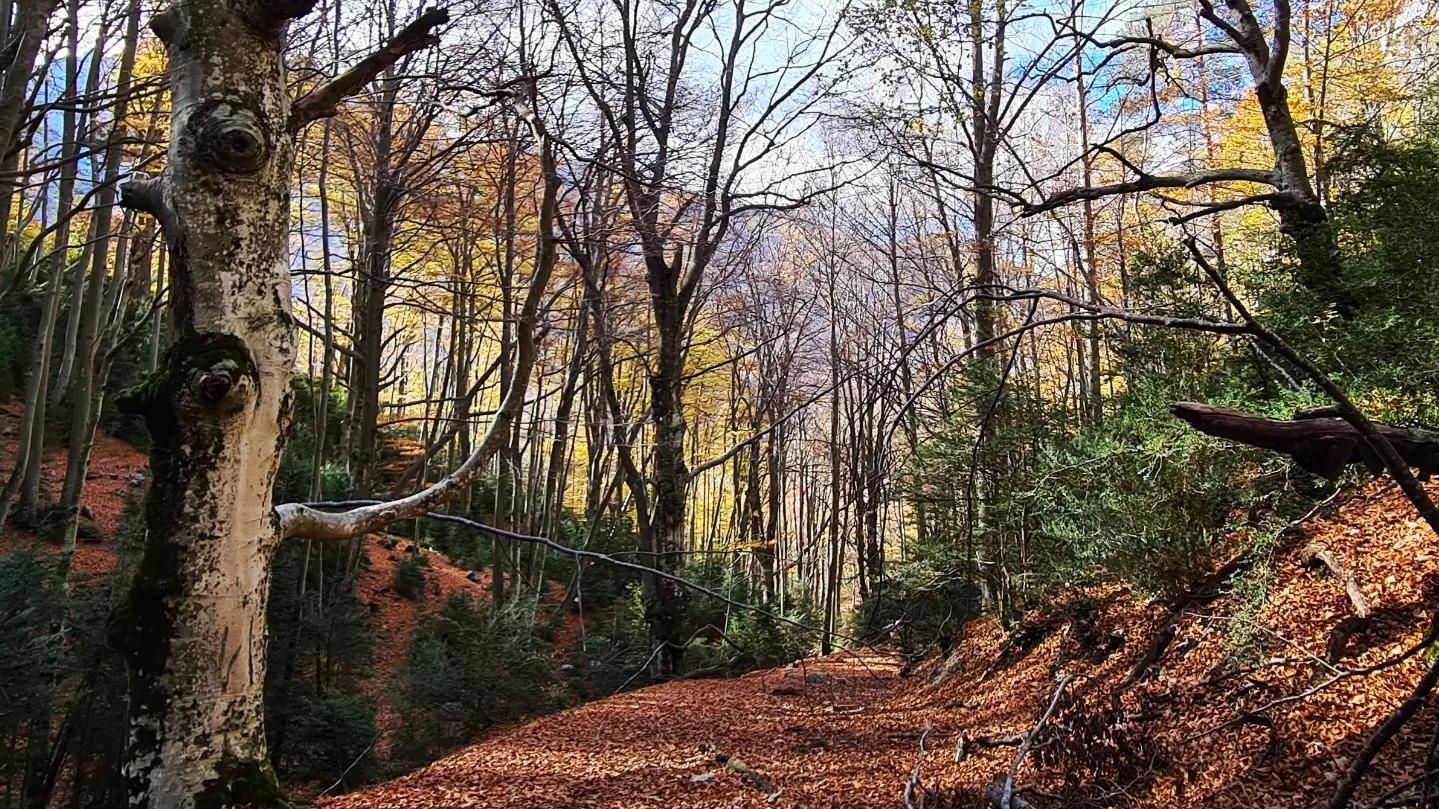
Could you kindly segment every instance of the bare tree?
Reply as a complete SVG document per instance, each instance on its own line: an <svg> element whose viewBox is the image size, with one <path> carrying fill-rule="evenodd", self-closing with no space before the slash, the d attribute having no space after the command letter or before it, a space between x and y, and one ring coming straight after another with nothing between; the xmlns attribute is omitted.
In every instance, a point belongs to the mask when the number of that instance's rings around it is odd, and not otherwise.
<svg viewBox="0 0 1439 809"><path fill-rule="evenodd" d="M814 34L787 16L783 5L750 3L746 0L691 0L653 4L622 0L600 20L583 20L577 9L551 4L565 46L615 150L615 166L643 264L652 307L654 355L649 370L649 421L652 432L652 455L647 473L637 465L631 470L650 491L640 519L647 524L658 569L671 574L681 566L691 472L686 460L685 369L687 348L706 273L723 258L735 222L749 212L799 205L806 196L795 173L756 187L751 177L816 123L816 110L834 81L824 75L840 48L833 22ZM657 661L662 672L681 671L685 642L683 623L685 593L671 579L654 580L646 612L656 643L664 648ZM799 44L789 45L778 65L764 64L760 51L778 29L794 32ZM620 43L616 54L590 33L594 27L613 32ZM703 51L713 49L718 55L710 66Z"/></svg>

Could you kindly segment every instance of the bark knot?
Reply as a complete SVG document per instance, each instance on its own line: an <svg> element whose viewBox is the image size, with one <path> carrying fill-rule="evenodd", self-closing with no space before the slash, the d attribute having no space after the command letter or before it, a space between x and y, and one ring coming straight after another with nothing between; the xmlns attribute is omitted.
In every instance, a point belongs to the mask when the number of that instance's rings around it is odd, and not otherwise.
<svg viewBox="0 0 1439 809"><path fill-rule="evenodd" d="M187 129L199 156L215 168L228 173L245 174L257 172L266 164L273 150L271 137L262 115L245 102L232 98L213 98L201 103L188 118Z"/></svg>

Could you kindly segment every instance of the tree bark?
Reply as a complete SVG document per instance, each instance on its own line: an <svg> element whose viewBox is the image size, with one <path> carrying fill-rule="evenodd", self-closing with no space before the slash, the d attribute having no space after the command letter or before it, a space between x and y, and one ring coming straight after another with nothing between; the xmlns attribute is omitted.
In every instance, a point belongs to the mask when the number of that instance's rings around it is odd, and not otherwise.
<svg viewBox="0 0 1439 809"><path fill-rule="evenodd" d="M273 483L290 424L296 343L288 264L290 176L294 158L293 124L315 117L293 116L282 58L286 21L310 10L303 0L179 0L151 23L168 50L173 107L167 168L162 178L126 182L120 203L156 216L167 240L178 338L148 382L121 398L127 409L143 414L153 438L152 481L145 506L147 537L137 571L115 628L117 646L125 650L130 678L129 738L123 771L131 806L159 809L279 805L283 800L267 757L262 704L266 656L264 638L270 564L282 533L272 502ZM384 52L390 62L435 40L429 31L447 18L435 10L409 41L391 40Z"/></svg>
<svg viewBox="0 0 1439 809"><path fill-rule="evenodd" d="M1207 434L1290 455L1306 471L1333 479L1348 465L1362 463L1376 475L1385 469L1384 463L1376 456L1357 429L1341 418L1321 417L1281 421L1219 407L1189 402L1176 402L1171 405L1172 414ZM1439 468L1439 432L1386 425L1375 425L1406 463L1418 470L1420 479L1426 479Z"/></svg>

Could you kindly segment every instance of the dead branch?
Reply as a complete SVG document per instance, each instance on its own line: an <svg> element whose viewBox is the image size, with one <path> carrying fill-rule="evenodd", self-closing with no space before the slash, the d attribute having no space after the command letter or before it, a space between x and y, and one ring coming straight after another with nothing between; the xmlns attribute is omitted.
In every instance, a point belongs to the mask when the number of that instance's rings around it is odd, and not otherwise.
<svg viewBox="0 0 1439 809"><path fill-rule="evenodd" d="M984 736L976 737L962 736L956 748L953 760L957 763L961 761L974 749L988 749L1000 747L1018 747L1023 743L1025 736L1021 734L1008 736Z"/></svg>
<svg viewBox="0 0 1439 809"><path fill-rule="evenodd" d="M1229 182L1241 182L1272 186L1277 184L1273 173L1266 170L1242 168L1222 168L1199 171L1182 175L1165 175L1141 173L1134 179L1105 185L1078 187L1056 193L1038 202L1024 204L1021 216L1028 217L1054 210L1083 200L1098 200L1117 195L1166 189L1183 189Z"/></svg>
<svg viewBox="0 0 1439 809"><path fill-rule="evenodd" d="M1429 695L1439 681L1439 660L1431 665L1408 699L1395 710L1367 741L1353 761L1344 779L1327 805L1327 809L1346 809L1360 780L1367 771L1374 758L1393 736L1427 703Z"/></svg>
<svg viewBox="0 0 1439 809"><path fill-rule="evenodd" d="M1310 543L1300 554L1308 566L1322 566L1327 569L1337 578L1342 581L1357 618L1364 619L1370 616L1370 608L1355 575L1343 565L1333 552L1321 543Z"/></svg>
<svg viewBox="0 0 1439 809"><path fill-rule="evenodd" d="M449 22L449 11L444 8L430 8L403 28L383 46L332 80L295 101L292 106L289 125L292 132L296 132L310 122L336 114L339 103L369 83L405 56L438 43L439 39L433 30Z"/></svg>
<svg viewBox="0 0 1439 809"><path fill-rule="evenodd" d="M905 809L925 809L930 792L924 788L921 776L923 763L926 753L926 741L933 727L926 723L919 737L918 744L919 749L917 754L915 763L903 792L903 798Z"/></svg>
<svg viewBox="0 0 1439 809"><path fill-rule="evenodd" d="M1066 689L1075 678L1075 675L1067 675L1059 681L1047 707L1034 727L1026 734L1011 764L1003 784L997 809L1014 809L1014 786L1019 767L1033 746L1035 738L1042 730L1055 710Z"/></svg>
<svg viewBox="0 0 1439 809"><path fill-rule="evenodd" d="M1289 455L1306 471L1333 479L1348 465L1361 463L1376 474L1387 469L1386 462L1352 423L1341 418L1319 417L1283 421L1199 403L1177 401L1170 406L1172 414L1206 434ZM1416 468L1421 479L1426 479L1439 468L1439 432L1374 423L1373 428L1388 442L1404 464Z"/></svg>
<svg viewBox="0 0 1439 809"><path fill-rule="evenodd" d="M774 803L782 792L769 778L755 770L742 759L736 756L722 752L712 744L706 743L701 746L701 751L712 754L716 762L724 765L735 771L747 783L767 795L767 802Z"/></svg>

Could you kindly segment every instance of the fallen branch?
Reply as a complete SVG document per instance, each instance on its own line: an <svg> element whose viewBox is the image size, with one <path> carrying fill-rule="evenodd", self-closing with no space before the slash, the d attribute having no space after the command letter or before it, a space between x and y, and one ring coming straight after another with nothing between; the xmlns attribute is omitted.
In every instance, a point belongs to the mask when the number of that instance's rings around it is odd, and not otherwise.
<svg viewBox="0 0 1439 809"><path fill-rule="evenodd" d="M752 768L741 758L722 752L713 745L706 743L701 746L701 751L712 754L716 762L725 765L739 774L744 781L767 795L767 803L774 803L779 797L782 791L774 785L770 779Z"/></svg>
<svg viewBox="0 0 1439 809"><path fill-rule="evenodd" d="M1024 737L1005 777L999 794L1000 800L996 805L997 809L1014 809L1014 786L1019 767L1033 746L1035 738L1042 730L1055 710L1067 687L1075 679L1075 675L1066 675L1059 682L1047 707L1034 727ZM1027 805L1021 800L1020 805L1021 809ZM992 781L990 788L991 793L994 786ZM992 803L993 796L989 795Z"/></svg>
<svg viewBox="0 0 1439 809"><path fill-rule="evenodd" d="M921 775L926 752L925 742L933 727L927 722L919 737L918 744L919 748L915 763L903 792L903 798L905 809L925 809L930 793L923 785Z"/></svg>
<svg viewBox="0 0 1439 809"><path fill-rule="evenodd" d="M1439 681L1439 661L1435 661L1429 668L1412 693L1371 736L1355 758L1342 782L1329 803L1326 809L1347 809L1359 782L1378 753L1399 730L1427 703L1429 695Z"/></svg>
<svg viewBox="0 0 1439 809"><path fill-rule="evenodd" d="M1306 471L1334 480L1347 465L1362 463L1375 474L1386 470L1385 462L1356 427L1342 418L1304 414L1304 418L1284 421L1205 404L1190 402L1176 402L1171 405L1171 413L1198 430L1210 435L1289 455ZM1405 464L1417 469L1422 481L1439 469L1439 433L1421 429L1375 424L1374 428L1392 447Z"/></svg>
<svg viewBox="0 0 1439 809"><path fill-rule="evenodd" d="M962 736L956 748L953 760L957 763L962 761L972 749L990 749L1000 747L1017 747L1024 743L1025 736L1021 734L1008 736L988 736L974 737Z"/></svg>
<svg viewBox="0 0 1439 809"><path fill-rule="evenodd" d="M1307 565L1325 567L1337 578L1342 581L1357 618L1364 619L1370 616L1370 608L1354 574L1342 565L1334 553L1321 543L1316 542L1309 545L1302 551L1301 555Z"/></svg>

